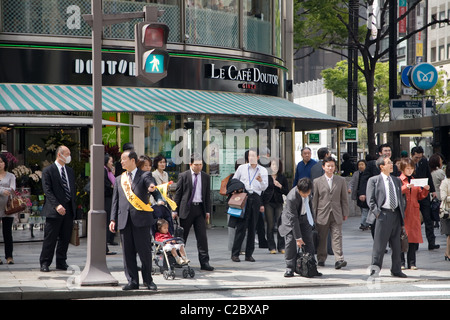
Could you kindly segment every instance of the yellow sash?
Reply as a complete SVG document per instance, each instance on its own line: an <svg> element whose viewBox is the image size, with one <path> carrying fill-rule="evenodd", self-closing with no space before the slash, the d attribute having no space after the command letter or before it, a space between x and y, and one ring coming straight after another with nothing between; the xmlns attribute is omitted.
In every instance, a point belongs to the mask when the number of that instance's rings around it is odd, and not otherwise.
<svg viewBox="0 0 450 320"><path fill-rule="evenodd" d="M138 210L152 212L153 210L150 204L145 204L139 197L134 194L131 188L128 177L127 172L126 170L123 174L122 172L121 181L121 185L127 199L132 206Z"/></svg>
<svg viewBox="0 0 450 320"><path fill-rule="evenodd" d="M156 186L160 192L162 196L166 201L169 205L173 212L174 211L175 211L177 207L176 202L169 198L168 194L168 186L172 184L174 182L170 181L170 182Z"/></svg>

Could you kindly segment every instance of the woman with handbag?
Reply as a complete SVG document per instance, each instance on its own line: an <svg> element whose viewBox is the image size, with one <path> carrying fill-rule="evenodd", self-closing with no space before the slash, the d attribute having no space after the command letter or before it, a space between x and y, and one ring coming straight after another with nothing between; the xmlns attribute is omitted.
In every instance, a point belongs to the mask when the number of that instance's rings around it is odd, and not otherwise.
<svg viewBox="0 0 450 320"><path fill-rule="evenodd" d="M445 234L447 237L447 242L445 254L445 261L450 261L450 218L449 220L450 207L450 163L448 163L445 172L446 178L441 182L440 189L441 211L440 209L441 227L441 234Z"/></svg>
<svg viewBox="0 0 450 320"><path fill-rule="evenodd" d="M5 211L8 199L15 191L16 185L16 178L14 174L7 172L8 164L7 158L5 154L0 154L0 217L2 220L2 228L3 236L5 247L5 256L7 264L14 264L13 255L13 249L12 226L15 218L15 214L10 215L6 215ZM3 263L0 259L0 264L4 264Z"/></svg>
<svg viewBox="0 0 450 320"><path fill-rule="evenodd" d="M408 240L409 245L407 253L407 265L408 269L417 270L416 261L416 251L418 248L418 244L423 242L420 217L420 206L418 201L426 198L429 194L430 185L427 185L423 187L415 186L411 184L412 175L415 169L415 164L411 159L407 158L402 160L400 167L401 172L400 179L402 182L402 192L406 197L406 203L404 225ZM405 267L405 258L403 252L401 255L402 265L403 270Z"/></svg>

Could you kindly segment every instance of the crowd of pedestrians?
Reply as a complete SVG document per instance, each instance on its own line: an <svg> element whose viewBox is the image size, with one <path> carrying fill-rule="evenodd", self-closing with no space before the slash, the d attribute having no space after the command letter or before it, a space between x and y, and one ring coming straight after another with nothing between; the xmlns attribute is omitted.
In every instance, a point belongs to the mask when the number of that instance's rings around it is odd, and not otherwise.
<svg viewBox="0 0 450 320"><path fill-rule="evenodd" d="M425 224L425 233L429 250L439 249L434 232L437 225L447 237L444 259L450 261L450 166L444 167L445 160L441 154L434 154L427 160L421 147L412 148L410 156L405 151L399 159L391 159L392 151L388 144L379 145L377 159L368 158L354 162L346 155L339 171L327 147L318 149L318 161L312 160L311 150L307 146L301 150L302 159L297 165L292 189L288 186L281 159L271 158L268 149L260 159L259 149L248 149L241 164L237 162L235 172L223 180L223 193L228 201L238 192L246 197L239 216L233 215L228 216L228 226L234 229L231 241L231 261L240 262L239 255L244 254L246 262L254 262L255 242L272 254L283 253L286 265L285 278L294 276L297 253L302 247L313 256L317 255L317 266L324 267L329 254L334 255L334 268L338 270L347 266L344 254L342 227L349 215L349 200L354 200L361 211L360 230L370 230L373 238L372 259L372 275L382 269L384 254L390 249L392 262L391 275L399 277L406 277L402 270L406 268L416 270L420 265L415 252L423 241L421 225ZM119 229L124 255L124 270L129 283L122 289L127 290L139 288L137 253L142 263L142 277L149 290L157 290L151 275L151 229L155 222L151 213L151 205L167 205L156 186L170 181L166 169L167 161L161 154L153 159L137 155L132 144L126 143L120 162L114 165L112 157L106 153L104 163L105 203L108 225L105 254L116 254L109 250L109 245L119 245L113 238ZM42 184L45 195L45 202L42 213L46 216L44 239L39 262L41 272L48 272L56 254L56 269L67 270L67 251L75 215L76 194L73 170L68 166L71 160L70 149L61 145L57 150L55 163L43 169ZM174 196L177 209L172 212L172 219L178 219L184 231L185 244L192 226L197 240L198 259L202 270L213 271L209 258L206 227L211 215L211 195L210 176L204 172L201 155L191 156L190 168L179 175ZM15 176L8 171L6 158L0 154L0 216L2 220L5 256L7 264L13 264L12 218L4 213L6 201L15 190ZM407 241L407 245L402 247L402 241Z"/></svg>

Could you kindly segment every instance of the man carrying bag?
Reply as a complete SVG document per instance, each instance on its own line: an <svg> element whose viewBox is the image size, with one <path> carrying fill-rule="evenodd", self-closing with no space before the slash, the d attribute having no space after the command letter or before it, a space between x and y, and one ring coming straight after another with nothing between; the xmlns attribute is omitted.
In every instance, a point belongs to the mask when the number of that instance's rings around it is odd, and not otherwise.
<svg viewBox="0 0 450 320"><path fill-rule="evenodd" d="M298 181L297 186L292 189L287 196L285 206L280 218L281 220L278 230L281 236L285 237L285 254L286 268L285 277L294 277L294 270L302 275L311 274L311 276L321 276L322 274L317 271L314 256L315 249L313 241L313 232L314 218L311 210L312 206L311 199L311 191L313 186L312 181L308 178L303 178ZM311 266L311 256L314 262L311 268L312 272L300 273L300 268L296 268L298 258L301 263L305 262L305 266ZM299 249L304 250L299 252L300 258L297 254Z"/></svg>

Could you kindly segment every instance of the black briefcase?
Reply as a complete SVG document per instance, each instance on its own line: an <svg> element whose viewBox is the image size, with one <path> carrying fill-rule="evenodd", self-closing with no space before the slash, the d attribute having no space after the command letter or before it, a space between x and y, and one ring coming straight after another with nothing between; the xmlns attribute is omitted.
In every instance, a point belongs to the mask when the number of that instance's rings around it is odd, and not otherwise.
<svg viewBox="0 0 450 320"><path fill-rule="evenodd" d="M322 275L318 272L317 267L317 265L315 259L313 255L305 251L304 247L302 247L302 248L298 250L295 268L295 273L299 274L301 276L310 278L312 277Z"/></svg>

